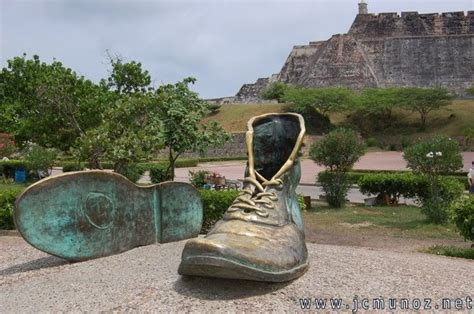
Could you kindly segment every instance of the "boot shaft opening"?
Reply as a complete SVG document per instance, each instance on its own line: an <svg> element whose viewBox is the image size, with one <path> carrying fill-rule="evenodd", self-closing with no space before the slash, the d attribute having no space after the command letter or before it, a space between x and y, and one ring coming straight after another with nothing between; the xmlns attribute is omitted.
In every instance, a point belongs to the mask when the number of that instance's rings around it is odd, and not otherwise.
<svg viewBox="0 0 474 314"><path fill-rule="evenodd" d="M253 137L253 144L254 166L255 170L266 179L269 180L278 172L287 161L298 144L298 139L302 131L302 126L298 116L290 114L276 114L274 115L268 115L254 121L252 125L254 134Z"/></svg>

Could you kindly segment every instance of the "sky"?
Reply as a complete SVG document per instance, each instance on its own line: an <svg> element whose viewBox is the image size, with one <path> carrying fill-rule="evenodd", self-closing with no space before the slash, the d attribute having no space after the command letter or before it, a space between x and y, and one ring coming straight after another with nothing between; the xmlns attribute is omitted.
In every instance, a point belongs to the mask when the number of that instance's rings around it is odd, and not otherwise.
<svg viewBox="0 0 474 314"><path fill-rule="evenodd" d="M190 75L198 79L193 89L204 98L211 98L235 95L243 83L251 83L260 77L266 77L279 72L294 45L329 39L333 34L346 33L356 16L358 0L200 0L4 0L0 0L0 66L5 67L8 59L26 53L29 57L36 53L44 62L50 62L55 58L78 73L96 82L108 76L109 70L108 55L117 56L126 61L138 61L150 72L155 86L165 83L174 83ZM367 0L370 13L417 11L421 13L433 13L474 10L474 0Z"/></svg>

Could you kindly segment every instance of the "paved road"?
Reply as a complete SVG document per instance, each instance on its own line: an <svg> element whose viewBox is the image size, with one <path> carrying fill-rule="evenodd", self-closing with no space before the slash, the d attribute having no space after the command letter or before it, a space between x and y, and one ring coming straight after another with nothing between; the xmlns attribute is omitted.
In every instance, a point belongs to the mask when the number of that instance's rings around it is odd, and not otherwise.
<svg viewBox="0 0 474 314"><path fill-rule="evenodd" d="M227 162L202 163L197 167L183 168L177 168L175 172L176 177L175 181L189 182L189 171L205 170L220 173L228 179L235 180L242 180L245 168L245 161L231 161ZM372 152L365 155L361 159L353 168L357 169L388 170L406 170L406 163L402 156L402 152ZM301 183L297 190L298 192L311 197L313 199L317 199L323 194L320 187L314 186L317 173L325 169L316 164L311 160L303 160L301 166L302 170ZM348 194L348 199L354 203L363 203L364 198L369 197L360 193L358 189L351 189ZM464 164L464 170L469 170L472 161L474 161L474 152L463 152ZM146 173L139 182L146 183L151 182L149 177ZM56 175L62 172L59 168L52 173ZM407 201L402 199L401 202L414 203L411 201Z"/></svg>
<svg viewBox="0 0 474 314"><path fill-rule="evenodd" d="M374 152L365 154L355 165L353 169L387 170L406 170L406 164L401 152ZM180 168L176 169L176 178L187 178L189 170L197 170L201 169L218 172L229 179L242 179L243 177L245 165L245 161L236 161L232 162L205 163L193 168ZM302 174L300 182L304 184L314 184L317 173L325 169L324 168L315 164L312 160L302 160ZM464 165L463 170L468 171L473 160L474 162L474 152L464 152L463 155Z"/></svg>
<svg viewBox="0 0 474 314"><path fill-rule="evenodd" d="M371 307L373 298L408 298L432 298L432 309L441 304L441 298L473 298L474 261L417 253L403 253L356 247L308 244L311 265L309 271L298 280L284 284L271 284L254 282L182 277L176 273L185 241L167 244L142 247L115 256L77 263L69 263L61 259L47 255L31 247L19 237L0 236L0 312L5 313L15 312L112 311L205 312L239 312L243 311L260 312L293 312L300 310L299 299L304 297L315 298L343 298L343 310L352 305L355 294L360 299L369 298Z"/></svg>

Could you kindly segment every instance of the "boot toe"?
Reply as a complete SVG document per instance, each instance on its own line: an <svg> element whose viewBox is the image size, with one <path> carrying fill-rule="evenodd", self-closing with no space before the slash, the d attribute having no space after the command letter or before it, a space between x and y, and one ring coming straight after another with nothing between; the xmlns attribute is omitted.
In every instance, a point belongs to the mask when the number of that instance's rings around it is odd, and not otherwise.
<svg viewBox="0 0 474 314"><path fill-rule="evenodd" d="M240 221L233 220L219 224L207 237L189 240L183 251L181 264L178 271L181 275L192 275L264 281L287 281L300 276L307 269L307 252L302 233L293 225L278 227L257 225Z"/></svg>

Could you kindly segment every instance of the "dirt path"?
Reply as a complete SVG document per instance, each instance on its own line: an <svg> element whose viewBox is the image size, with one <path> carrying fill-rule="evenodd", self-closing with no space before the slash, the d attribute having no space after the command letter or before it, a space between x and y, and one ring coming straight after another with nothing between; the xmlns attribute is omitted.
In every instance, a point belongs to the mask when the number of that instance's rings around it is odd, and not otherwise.
<svg viewBox="0 0 474 314"><path fill-rule="evenodd" d="M350 228L350 232L344 233L339 232L336 230L326 230L315 227L305 228L306 242L329 245L348 246L363 247L375 249L382 249L397 252L402 252L406 253L415 252L436 245L451 245L459 247L470 247L471 243L462 240L440 239L417 239L387 236L374 235L366 233L357 228L346 227Z"/></svg>

